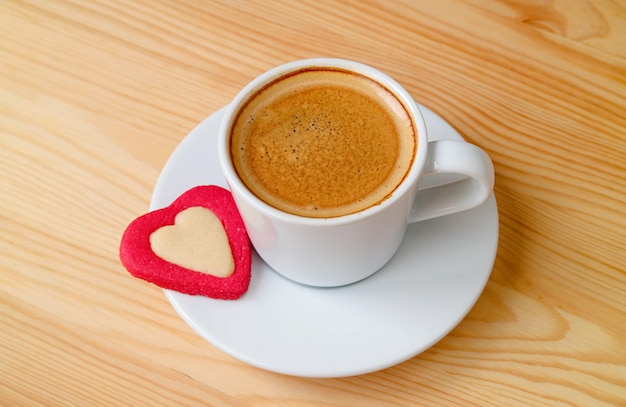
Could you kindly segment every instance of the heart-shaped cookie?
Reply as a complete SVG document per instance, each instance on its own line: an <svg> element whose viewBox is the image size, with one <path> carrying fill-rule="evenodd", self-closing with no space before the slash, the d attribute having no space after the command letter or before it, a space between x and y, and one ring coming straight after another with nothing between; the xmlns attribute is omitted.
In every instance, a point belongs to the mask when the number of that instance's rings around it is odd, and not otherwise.
<svg viewBox="0 0 626 407"><path fill-rule="evenodd" d="M237 299L247 291L250 282L251 258L250 244L243 221L236 207L230 192L218 186L200 186L191 189L181 195L168 207L150 212L134 220L127 228L122 237L120 247L120 258L123 264L132 275L155 284L160 287L194 295L202 295L218 299Z"/></svg>

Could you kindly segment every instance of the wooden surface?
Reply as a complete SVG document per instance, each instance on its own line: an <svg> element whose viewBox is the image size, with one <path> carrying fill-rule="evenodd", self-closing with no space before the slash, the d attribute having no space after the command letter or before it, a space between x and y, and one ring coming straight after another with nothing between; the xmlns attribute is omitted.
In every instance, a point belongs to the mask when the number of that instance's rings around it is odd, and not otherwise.
<svg viewBox="0 0 626 407"><path fill-rule="evenodd" d="M286 405L379 406L438 405L626 406L626 2L619 0L326 1L64 1L0 1L0 404L8 406L171 405L255 406ZM485 149L494 160L501 235L493 273L483 295L462 323L433 348L398 366L367 375L337 379L303 379L262 371L228 356L199 337L178 317L159 288L130 277L117 259L120 235L131 220L147 211L154 184L171 151L196 124L227 103L251 78L280 63L312 56L344 57L368 63L392 75L420 101L447 119L464 137Z"/></svg>

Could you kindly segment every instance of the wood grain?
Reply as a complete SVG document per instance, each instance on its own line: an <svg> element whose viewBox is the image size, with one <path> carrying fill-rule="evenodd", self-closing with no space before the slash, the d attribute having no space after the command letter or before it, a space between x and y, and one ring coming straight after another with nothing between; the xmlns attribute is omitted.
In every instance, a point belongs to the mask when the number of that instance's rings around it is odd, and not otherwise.
<svg viewBox="0 0 626 407"><path fill-rule="evenodd" d="M511 405L590 406L626 406L626 2L614 0L356 1L215 1L149 2L55 0L47 2L11 0L0 2L0 322L0 404L8 406L126 405L303 406ZM368 63L396 77L419 101L439 113L469 140L487 150L494 161L501 232L497 258L487 288L469 315L450 335L426 352L393 368L362 376L330 380L293 378L249 367L204 342L175 314L159 289L130 277L118 261L117 249L122 231L130 221L146 211L159 172L176 145L197 123L227 103L251 78L280 63L312 56L338 56Z"/></svg>

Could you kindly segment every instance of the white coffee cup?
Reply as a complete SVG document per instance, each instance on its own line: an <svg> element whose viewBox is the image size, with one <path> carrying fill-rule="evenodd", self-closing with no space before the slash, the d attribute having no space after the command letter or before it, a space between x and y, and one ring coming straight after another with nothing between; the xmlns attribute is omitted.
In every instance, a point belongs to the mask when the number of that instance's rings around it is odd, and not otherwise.
<svg viewBox="0 0 626 407"><path fill-rule="evenodd" d="M272 69L259 76L242 89L227 108L218 134L218 153L220 165L244 221L252 244L261 258L277 272L294 281L312 286L331 287L354 283L375 273L390 260L401 244L408 224L471 209L483 203L493 193L494 173L492 162L484 151L474 145L461 141L443 140L428 142L426 126L418 105L403 87L387 75L369 66L348 60L325 58L316 58L291 62ZM300 216L285 212L267 204L250 191L238 176L231 159L229 138L234 120L241 107L261 88L279 77L309 67L331 67L351 71L374 80L393 93L406 108L417 130L417 151L407 175L390 196L380 203L356 213L330 218L317 218ZM419 190L418 181L441 174L459 174L466 177L445 185Z"/></svg>

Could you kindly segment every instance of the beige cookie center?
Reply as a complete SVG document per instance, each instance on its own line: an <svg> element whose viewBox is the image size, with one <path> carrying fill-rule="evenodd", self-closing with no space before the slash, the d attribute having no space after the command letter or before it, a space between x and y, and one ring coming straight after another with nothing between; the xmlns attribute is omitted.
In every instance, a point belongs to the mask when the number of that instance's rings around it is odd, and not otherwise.
<svg viewBox="0 0 626 407"><path fill-rule="evenodd" d="M234 271L234 262L227 235L219 218L209 209L202 207L191 207L178 213L175 219L175 224L161 227L150 235L150 244L153 251L157 256L169 262L189 269L218 277L229 277Z"/></svg>

